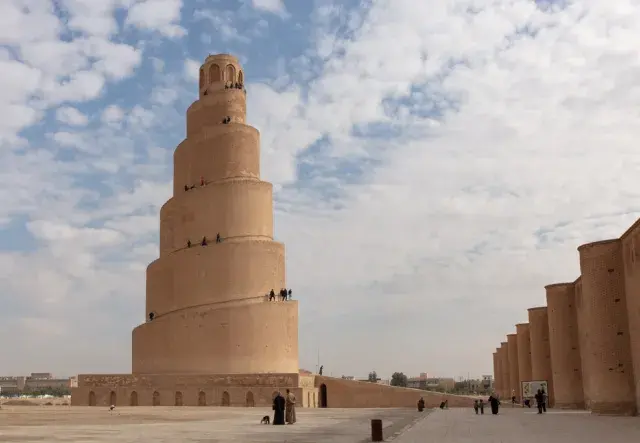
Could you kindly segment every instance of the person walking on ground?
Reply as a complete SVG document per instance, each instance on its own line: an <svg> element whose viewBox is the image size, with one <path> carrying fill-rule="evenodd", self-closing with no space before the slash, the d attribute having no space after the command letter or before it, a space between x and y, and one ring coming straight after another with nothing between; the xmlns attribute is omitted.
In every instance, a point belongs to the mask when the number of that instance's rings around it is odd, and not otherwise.
<svg viewBox="0 0 640 443"><path fill-rule="evenodd" d="M480 411L480 414L483 415L484 413L484 403L483 399L479 399L478 403Z"/></svg>
<svg viewBox="0 0 640 443"><path fill-rule="evenodd" d="M538 414L542 414L544 409L544 412L546 412L546 406L544 402L544 395L542 391L543 390L538 389L536 395L535 393L535 398L537 405L538 410Z"/></svg>
<svg viewBox="0 0 640 443"><path fill-rule="evenodd" d="M497 415L499 411L499 404L500 404L499 400L497 396L491 395L488 400L489 404L490 404L492 413L493 415Z"/></svg>
<svg viewBox="0 0 640 443"><path fill-rule="evenodd" d="M474 403L473 407L476 415L478 415L479 411L479 401L477 399L473 401L475 402Z"/></svg>
<svg viewBox="0 0 640 443"><path fill-rule="evenodd" d="M424 410L425 406L425 402L422 396L417 403L418 411L421 412Z"/></svg>

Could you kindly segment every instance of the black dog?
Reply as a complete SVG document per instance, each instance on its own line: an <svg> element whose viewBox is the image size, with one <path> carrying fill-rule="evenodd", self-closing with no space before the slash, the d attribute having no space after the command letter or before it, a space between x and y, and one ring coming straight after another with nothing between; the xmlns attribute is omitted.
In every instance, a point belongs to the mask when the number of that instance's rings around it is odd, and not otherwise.
<svg viewBox="0 0 640 443"><path fill-rule="evenodd" d="M270 416L267 415L263 417L260 423L263 424L269 425L270 423Z"/></svg>

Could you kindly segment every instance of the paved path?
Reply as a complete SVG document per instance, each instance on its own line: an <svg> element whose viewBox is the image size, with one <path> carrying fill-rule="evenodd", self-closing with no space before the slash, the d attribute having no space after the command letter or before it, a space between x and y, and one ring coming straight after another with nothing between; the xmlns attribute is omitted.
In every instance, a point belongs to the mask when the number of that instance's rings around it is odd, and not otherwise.
<svg viewBox="0 0 640 443"><path fill-rule="evenodd" d="M462 409L436 410L395 439L393 443L542 443L599 443L608 442L615 443L640 442L640 417L604 417L578 411L550 411L544 415L537 415L534 409L502 408L499 415L494 416L490 414L476 415L472 409Z"/></svg>

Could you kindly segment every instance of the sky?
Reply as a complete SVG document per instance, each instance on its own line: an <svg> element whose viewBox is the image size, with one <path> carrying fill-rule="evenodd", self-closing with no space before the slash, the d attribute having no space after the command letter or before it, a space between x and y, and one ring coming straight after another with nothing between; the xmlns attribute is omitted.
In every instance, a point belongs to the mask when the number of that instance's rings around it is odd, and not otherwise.
<svg viewBox="0 0 640 443"><path fill-rule="evenodd" d="M300 303L300 367L315 370L319 356L325 374L366 377L370 370L387 377L396 370L410 376L425 372L438 376L478 376L492 373L492 352L517 323L527 321L527 308L546 304L544 285L573 280L579 275L578 245L618 236L640 216L637 140L640 135L640 2L633 0L530 1L524 0L55 0L2 0L0 10L0 375L52 372L58 375L131 371L131 329L144 321L145 269L159 255L159 208L171 196L172 152L185 135L185 110L197 97L198 68L209 53L233 53L242 61L246 77L248 123L260 129L262 178L274 184L275 237L286 244L287 283Z"/></svg>

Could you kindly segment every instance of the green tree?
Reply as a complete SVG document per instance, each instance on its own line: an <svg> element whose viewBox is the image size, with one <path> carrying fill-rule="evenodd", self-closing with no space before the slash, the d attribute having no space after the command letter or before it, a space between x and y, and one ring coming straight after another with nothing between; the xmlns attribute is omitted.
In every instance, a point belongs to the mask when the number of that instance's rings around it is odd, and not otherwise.
<svg viewBox="0 0 640 443"><path fill-rule="evenodd" d="M408 383L408 378L404 373L400 372L396 372L392 374L392 375L390 383L392 386L407 387Z"/></svg>
<svg viewBox="0 0 640 443"><path fill-rule="evenodd" d="M371 382L375 383L379 380L378 379L376 371L373 371L369 373L368 377L368 381Z"/></svg>

